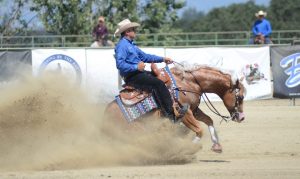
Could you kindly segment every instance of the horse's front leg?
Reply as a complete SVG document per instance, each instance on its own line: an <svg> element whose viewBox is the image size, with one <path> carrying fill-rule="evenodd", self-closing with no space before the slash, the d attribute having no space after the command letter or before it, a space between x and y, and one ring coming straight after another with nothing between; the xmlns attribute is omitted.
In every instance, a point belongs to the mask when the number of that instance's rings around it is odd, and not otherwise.
<svg viewBox="0 0 300 179"><path fill-rule="evenodd" d="M197 107L193 112L193 114L197 120L204 122L208 127L208 129L210 133L212 142L213 142L213 145L211 149L215 152L220 153L222 152L222 147L219 142L219 139L217 133L213 124L213 120L200 109ZM201 136L196 136L194 140L195 141L200 141Z"/></svg>
<svg viewBox="0 0 300 179"><path fill-rule="evenodd" d="M201 137L202 135L202 131L203 131L200 125L199 121L197 121L193 114L192 110L190 109L189 109L182 120L182 121L185 125L186 126L190 129L196 133L196 135Z"/></svg>

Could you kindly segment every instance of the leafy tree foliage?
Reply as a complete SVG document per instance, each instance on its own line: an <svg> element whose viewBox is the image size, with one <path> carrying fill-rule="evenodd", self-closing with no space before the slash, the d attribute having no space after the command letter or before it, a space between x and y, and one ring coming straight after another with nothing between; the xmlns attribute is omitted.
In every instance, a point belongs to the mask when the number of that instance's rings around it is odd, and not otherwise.
<svg viewBox="0 0 300 179"><path fill-rule="evenodd" d="M183 12L182 16L179 20L174 23L174 27L181 29L182 29L183 32L196 32L200 29L196 29L198 28L197 25L201 19L205 17L205 14L202 12L201 11L199 12L194 8L189 8Z"/></svg>
<svg viewBox="0 0 300 179"><path fill-rule="evenodd" d="M120 1L104 0L99 0L95 2L96 6L96 13L93 19L97 19L98 16L101 15L105 16L107 20L107 23L110 29L116 29L116 24L126 18L127 18L133 21L141 23L141 32L146 33L169 32L173 24L178 18L177 14L177 10L181 8L185 5L185 1L173 0L124 0Z"/></svg>
<svg viewBox="0 0 300 179"><path fill-rule="evenodd" d="M1 0L0 2L1 8L9 6L9 8L4 12L2 11L0 18L0 34L4 35L2 36L16 35L16 34L20 35L28 26L29 21L22 18L22 14L24 11L24 7L27 2L28 4L28 0L16 0L12 2Z"/></svg>
<svg viewBox="0 0 300 179"><path fill-rule="evenodd" d="M33 5L30 10L38 12L43 23L46 29L46 30L58 35L65 34L70 34L74 35L81 34L86 34L90 32L90 26L92 10L92 0L87 0L83 1L79 0L55 0L51 1L39 0L33 0Z"/></svg>
<svg viewBox="0 0 300 179"><path fill-rule="evenodd" d="M164 32L173 32L172 28L173 24L178 18L177 14L177 10L183 7L185 2L181 1L169 0L147 0L145 5L142 7L142 11L140 12L143 23L143 27L145 30L145 32L153 33Z"/></svg>
<svg viewBox="0 0 300 179"><path fill-rule="evenodd" d="M212 32L223 31L249 31L256 17L254 15L258 10L259 9L266 9L265 7L254 4L254 2L250 1L249 2L241 4L233 4L227 7L218 8L214 9L211 11L203 18L196 24L193 30L198 31Z"/></svg>
<svg viewBox="0 0 300 179"><path fill-rule="evenodd" d="M272 22L273 28L279 30L294 29L298 29L299 31L300 25L300 0L273 0L270 2L269 13L269 17Z"/></svg>

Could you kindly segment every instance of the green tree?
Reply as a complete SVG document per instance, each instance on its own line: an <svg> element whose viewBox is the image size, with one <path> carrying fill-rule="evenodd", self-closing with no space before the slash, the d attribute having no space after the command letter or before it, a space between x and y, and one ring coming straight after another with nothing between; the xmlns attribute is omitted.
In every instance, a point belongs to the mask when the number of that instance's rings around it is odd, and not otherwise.
<svg viewBox="0 0 300 179"><path fill-rule="evenodd" d="M0 3L1 7L9 7L7 8L1 12L0 17L0 33L4 36L9 36L18 34L19 35L24 34L27 29L29 22L30 24L30 19L25 19L21 16L24 12L24 7L28 2L28 0L17 0L11 1L1 0Z"/></svg>
<svg viewBox="0 0 300 179"><path fill-rule="evenodd" d="M218 8L214 9L207 14L203 19L201 19L197 25L199 30L202 31L214 31L212 32L221 31L247 31L251 30L251 27L255 19L255 15L254 17L255 11L256 13L258 9L266 9L266 7L257 5L252 1L246 2L248 3L233 4L227 7Z"/></svg>
<svg viewBox="0 0 300 179"><path fill-rule="evenodd" d="M106 17L106 23L110 31L114 32L118 23L124 19L127 18L133 21L140 23L139 33L148 33L178 32L178 27L177 29L173 28L173 23L178 20L177 11L185 5L185 0L125 0L121 1L103 0L99 0L95 2L95 10L96 14L93 17L95 23L99 15L102 15ZM164 36L157 37L145 36L138 36L139 40L150 40L154 38L160 38ZM172 36L167 38L178 38L174 36ZM142 45L154 45L153 43L147 44ZM162 41L164 39L157 39ZM154 44L157 45L162 45L162 44ZM163 44L164 46L168 44Z"/></svg>
<svg viewBox="0 0 300 179"><path fill-rule="evenodd" d="M205 14L202 12L201 11L199 12L194 8L190 8L186 10L185 10L182 15L180 19L179 20L175 22L174 26L177 28L182 29L182 31L187 32L198 32L199 30L197 26L195 24L199 23L200 20L205 17Z"/></svg>
<svg viewBox="0 0 300 179"><path fill-rule="evenodd" d="M147 0L145 4L141 9L140 16L142 19L144 32L154 33L165 32L172 32L176 31L176 30L172 28L173 24L179 19L177 15L177 10L181 9L185 5L185 1L167 0Z"/></svg>
<svg viewBox="0 0 300 179"><path fill-rule="evenodd" d="M92 4L92 0L62 0L64 1L59 0L55 0L51 1L47 0L33 0L33 5L30 10L38 12L44 26L47 31L58 35L65 34L70 34L75 35L82 34L86 34L90 33L91 25Z"/></svg>
<svg viewBox="0 0 300 179"><path fill-rule="evenodd" d="M272 0L270 3L268 17L269 17L271 22L272 22L273 29L280 30L299 30L300 26L300 0Z"/></svg>

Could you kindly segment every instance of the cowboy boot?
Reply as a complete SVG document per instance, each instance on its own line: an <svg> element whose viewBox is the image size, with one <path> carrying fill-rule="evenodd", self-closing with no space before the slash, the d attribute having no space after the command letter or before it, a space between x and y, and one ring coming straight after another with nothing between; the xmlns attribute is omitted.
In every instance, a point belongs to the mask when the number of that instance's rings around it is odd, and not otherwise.
<svg viewBox="0 0 300 179"><path fill-rule="evenodd" d="M167 117L174 123L177 123L181 121L181 120L187 112L190 107L190 105L188 104L185 104L181 105L181 107L177 106L176 109L176 116L175 113L172 114Z"/></svg>

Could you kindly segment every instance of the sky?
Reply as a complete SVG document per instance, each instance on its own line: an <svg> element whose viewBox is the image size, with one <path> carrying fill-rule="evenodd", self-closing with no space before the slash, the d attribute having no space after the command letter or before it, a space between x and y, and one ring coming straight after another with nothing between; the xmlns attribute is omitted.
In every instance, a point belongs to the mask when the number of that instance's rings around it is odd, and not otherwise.
<svg viewBox="0 0 300 179"><path fill-rule="evenodd" d="M249 1L250 0L186 0L187 4L186 7L181 10L182 12L186 9L194 7L197 11L201 11L205 13L206 13L213 9L214 8L225 7L230 5L234 3L245 3ZM260 5L268 6L271 0L254 0L255 4Z"/></svg>

